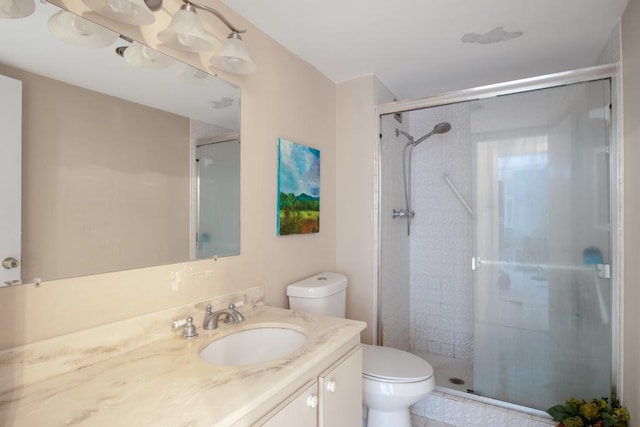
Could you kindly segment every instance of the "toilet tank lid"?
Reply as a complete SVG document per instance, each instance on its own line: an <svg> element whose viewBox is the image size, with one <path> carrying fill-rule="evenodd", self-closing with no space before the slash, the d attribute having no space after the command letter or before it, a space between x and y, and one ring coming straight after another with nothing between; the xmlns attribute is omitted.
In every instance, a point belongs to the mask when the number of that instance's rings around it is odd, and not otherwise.
<svg viewBox="0 0 640 427"><path fill-rule="evenodd" d="M344 290L347 286L347 280L346 276L338 273L324 272L313 276L291 284L287 286L287 295L290 296L304 298L320 298L329 296Z"/></svg>

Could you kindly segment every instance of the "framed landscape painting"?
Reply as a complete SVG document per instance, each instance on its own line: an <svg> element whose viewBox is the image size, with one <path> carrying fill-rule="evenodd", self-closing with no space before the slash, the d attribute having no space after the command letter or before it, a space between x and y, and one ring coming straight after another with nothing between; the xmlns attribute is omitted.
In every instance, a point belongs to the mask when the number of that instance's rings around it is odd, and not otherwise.
<svg viewBox="0 0 640 427"><path fill-rule="evenodd" d="M278 177L277 230L278 235L318 233L320 228L320 151L279 137L278 142Z"/></svg>

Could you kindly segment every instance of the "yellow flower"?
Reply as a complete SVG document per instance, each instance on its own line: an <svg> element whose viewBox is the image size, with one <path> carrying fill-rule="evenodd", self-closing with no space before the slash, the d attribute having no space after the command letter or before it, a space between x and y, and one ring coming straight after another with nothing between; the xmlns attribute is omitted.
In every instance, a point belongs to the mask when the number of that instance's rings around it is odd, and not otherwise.
<svg viewBox="0 0 640 427"><path fill-rule="evenodd" d="M598 416L600 411L599 412L598 404L594 402L590 402L584 404L579 407L579 411L580 415L590 421L596 420Z"/></svg>
<svg viewBox="0 0 640 427"><path fill-rule="evenodd" d="M584 427L584 424L581 418L576 416L576 417L565 418L562 422L562 424L566 427Z"/></svg>
<svg viewBox="0 0 640 427"><path fill-rule="evenodd" d="M585 402L586 401L575 398L571 398L566 402L573 405L577 408L578 408L585 403Z"/></svg>
<svg viewBox="0 0 640 427"><path fill-rule="evenodd" d="M621 407L614 409L613 416L620 421L627 421L631 418L630 417L628 410L624 407Z"/></svg>
<svg viewBox="0 0 640 427"><path fill-rule="evenodd" d="M608 403L606 400L602 399L595 399L594 401L596 402L600 410L606 410L608 407Z"/></svg>

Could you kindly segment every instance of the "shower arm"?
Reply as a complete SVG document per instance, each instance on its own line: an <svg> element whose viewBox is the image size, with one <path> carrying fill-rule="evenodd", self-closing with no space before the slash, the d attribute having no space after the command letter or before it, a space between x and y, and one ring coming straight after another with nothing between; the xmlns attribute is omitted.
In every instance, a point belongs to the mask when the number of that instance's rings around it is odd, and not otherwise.
<svg viewBox="0 0 640 427"><path fill-rule="evenodd" d="M396 128L395 131L396 138L401 134L405 136L408 141L405 145L403 151L403 179L404 189L407 226L407 235L410 236L411 224L411 220L413 216L411 209L411 163L412 149L419 144L434 134L440 134L448 132L451 128L450 122L442 122L435 125L432 131L423 136L416 141L414 139L411 135ZM394 211L391 216L394 218L402 217L402 212ZM408 161L407 160L407 148L409 148Z"/></svg>
<svg viewBox="0 0 640 427"><path fill-rule="evenodd" d="M413 143L412 145L415 146L419 144L431 136L436 132L434 131L432 131L428 133L414 142Z"/></svg>

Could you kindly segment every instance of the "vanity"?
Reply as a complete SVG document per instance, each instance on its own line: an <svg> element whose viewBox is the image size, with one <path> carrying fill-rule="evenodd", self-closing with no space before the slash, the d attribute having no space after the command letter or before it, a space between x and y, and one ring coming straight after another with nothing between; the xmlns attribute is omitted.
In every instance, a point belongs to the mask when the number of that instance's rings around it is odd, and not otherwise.
<svg viewBox="0 0 640 427"><path fill-rule="evenodd" d="M227 325L221 321L218 329L207 331L200 328L206 301L192 306L149 315L32 344L0 353L0 370L3 380L0 398L0 423L4 425L179 426L316 426L347 427L361 423L361 380L362 358L359 335L366 325L362 322L328 317L263 306L258 299L238 309L247 319L239 324ZM284 328L304 333L306 340L299 348L276 360L248 365L218 365L205 361L198 353L209 343L231 334L257 328ZM171 330L170 324L185 314L193 315L198 335L192 339L181 338L181 330ZM247 293L217 298L213 303L218 309L233 301L246 297Z"/></svg>

